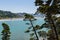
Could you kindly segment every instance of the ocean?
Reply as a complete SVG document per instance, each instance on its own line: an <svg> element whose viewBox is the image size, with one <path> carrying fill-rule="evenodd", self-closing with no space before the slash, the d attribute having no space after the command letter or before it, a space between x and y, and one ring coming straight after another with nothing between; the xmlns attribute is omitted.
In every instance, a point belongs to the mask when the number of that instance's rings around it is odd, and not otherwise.
<svg viewBox="0 0 60 40"><path fill-rule="evenodd" d="M2 31L3 30L2 23L5 23L9 25L10 31L11 33L10 40L29 40L30 36L29 38L29 33L24 33L28 28L29 26L25 24L30 21L23 21L23 19L21 20L22 19L15 20L17 19L11 20L13 19L9 20L7 19L5 20L0 20L0 40L2 40L1 30ZM37 19L34 23L34 25L38 25L36 24L42 25L44 22L43 18L41 18ZM47 29L42 29L45 30Z"/></svg>

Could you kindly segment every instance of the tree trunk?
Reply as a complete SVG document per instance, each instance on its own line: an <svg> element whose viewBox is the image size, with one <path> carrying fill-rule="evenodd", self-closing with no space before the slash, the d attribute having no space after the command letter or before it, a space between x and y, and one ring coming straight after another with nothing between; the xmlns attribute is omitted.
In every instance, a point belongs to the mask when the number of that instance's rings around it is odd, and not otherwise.
<svg viewBox="0 0 60 40"><path fill-rule="evenodd" d="M39 40L38 36L35 29L33 25L32 20L30 20L30 22L32 26L37 39L35 40Z"/></svg>
<svg viewBox="0 0 60 40"><path fill-rule="evenodd" d="M47 13L46 15L49 22L47 23L52 24L52 26L50 25L52 29L52 32L55 32L53 34L55 38L57 39L55 40L59 40L56 28L54 21L52 18L52 17L51 13ZM56 35L54 35L54 34L55 34Z"/></svg>

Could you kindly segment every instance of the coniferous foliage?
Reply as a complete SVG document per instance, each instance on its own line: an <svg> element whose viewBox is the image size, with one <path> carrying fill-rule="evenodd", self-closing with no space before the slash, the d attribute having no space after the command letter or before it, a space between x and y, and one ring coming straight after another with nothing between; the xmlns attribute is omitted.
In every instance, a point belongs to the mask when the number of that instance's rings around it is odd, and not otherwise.
<svg viewBox="0 0 60 40"><path fill-rule="evenodd" d="M10 40L10 34L11 34L9 26L5 23L2 23L3 29L1 33L2 33L2 40Z"/></svg>
<svg viewBox="0 0 60 40"><path fill-rule="evenodd" d="M45 31L39 31L38 33L40 37L41 37L45 40L45 39L47 36L47 32Z"/></svg>
<svg viewBox="0 0 60 40"><path fill-rule="evenodd" d="M57 29L56 27L57 27L55 24L55 23L52 17L54 16L52 15L60 14L60 0L46 0L48 1L45 0L45 5L43 0L35 0L35 5L40 7L37 9L38 14L39 13L41 13L45 14L45 18L46 20L45 21L49 28L50 27L52 30L53 36L55 37L54 40L59 40L58 36ZM38 3L38 1L39 1L39 2ZM52 36L52 38L53 38L53 37Z"/></svg>
<svg viewBox="0 0 60 40"><path fill-rule="evenodd" d="M30 36L32 36L35 35L36 36L36 40L39 40L39 39L36 31L38 27L37 26L39 25L36 26L35 28L33 24L33 23L36 19L31 14L25 14L25 18L24 18L24 21L29 21L30 23L25 23L29 25L30 24L32 26L28 28L28 30L24 32L27 33L30 32L31 30L29 30L29 29L33 28L32 31L34 31L35 32L30 34ZM34 40L32 39L33 37L30 40ZM37 28L36 27L37 27Z"/></svg>

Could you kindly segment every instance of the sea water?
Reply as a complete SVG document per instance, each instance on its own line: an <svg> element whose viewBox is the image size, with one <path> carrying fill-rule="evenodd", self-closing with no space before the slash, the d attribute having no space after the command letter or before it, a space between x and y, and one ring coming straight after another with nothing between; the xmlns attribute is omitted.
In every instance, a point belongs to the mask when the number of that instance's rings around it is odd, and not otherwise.
<svg viewBox="0 0 60 40"><path fill-rule="evenodd" d="M9 21L3 20L5 21L0 21L0 40L2 40L1 37L2 39L1 31L3 30L2 23L5 23L9 25L10 31L11 33L10 40L29 40L29 33L23 33L28 29L29 25L26 25L27 21L23 21L23 19L21 20L12 20L14 21L10 20L11 21L7 20ZM40 24L38 25L42 25L44 22L43 18L39 18L41 19L37 19L33 24L35 25ZM44 30L45 30L45 29L44 28Z"/></svg>

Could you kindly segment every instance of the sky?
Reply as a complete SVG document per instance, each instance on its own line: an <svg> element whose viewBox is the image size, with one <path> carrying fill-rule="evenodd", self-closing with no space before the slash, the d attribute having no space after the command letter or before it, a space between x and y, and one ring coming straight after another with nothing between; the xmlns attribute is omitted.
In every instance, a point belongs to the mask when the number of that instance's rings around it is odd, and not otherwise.
<svg viewBox="0 0 60 40"><path fill-rule="evenodd" d="M20 13L18 12L24 13L22 12L31 13L35 13L37 8L34 3L36 1L34 0L0 0L0 10L9 11L13 12L14 13Z"/></svg>

